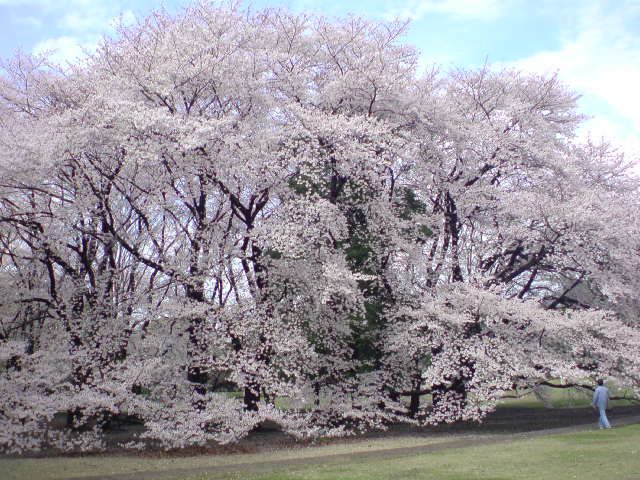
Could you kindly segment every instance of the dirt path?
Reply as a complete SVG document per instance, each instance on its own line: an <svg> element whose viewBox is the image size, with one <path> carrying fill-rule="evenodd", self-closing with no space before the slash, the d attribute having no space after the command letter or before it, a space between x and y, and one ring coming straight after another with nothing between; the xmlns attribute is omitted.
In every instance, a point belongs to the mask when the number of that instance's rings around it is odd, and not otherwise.
<svg viewBox="0 0 640 480"><path fill-rule="evenodd" d="M565 415L563 418L579 422L575 424L551 428L540 428L541 423L513 422L508 430L494 429L490 423L487 428L472 428L470 433L462 436L454 434L458 429L454 427L448 431L430 434L446 435L454 439L432 444L388 449L379 449L361 452L325 455L311 457L226 465L218 465L189 469L177 469L160 471L140 471L132 473L106 476L93 476L73 477L77 480L158 480L199 475L238 472L256 472L265 473L285 467L290 467L319 464L328 465L335 465L365 461L369 459L395 458L409 455L506 442L543 436L577 432L594 429L593 416L582 415L578 417ZM636 423L640 423L640 413L620 411L611 416L613 425L619 426ZM553 421L553 415L545 415L546 421ZM588 417L589 423L583 422ZM403 435L399 432L393 436Z"/></svg>

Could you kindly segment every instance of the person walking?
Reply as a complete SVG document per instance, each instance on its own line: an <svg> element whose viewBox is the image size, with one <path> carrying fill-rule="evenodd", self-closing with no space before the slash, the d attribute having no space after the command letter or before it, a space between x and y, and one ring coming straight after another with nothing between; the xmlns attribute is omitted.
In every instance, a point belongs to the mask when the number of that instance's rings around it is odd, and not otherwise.
<svg viewBox="0 0 640 480"><path fill-rule="evenodd" d="M599 379L597 382L598 385L593 394L592 406L595 410L599 411L599 425L600 429L607 429L611 428L611 426L606 415L606 409L608 408L609 400L609 391L607 387L603 385L603 380Z"/></svg>

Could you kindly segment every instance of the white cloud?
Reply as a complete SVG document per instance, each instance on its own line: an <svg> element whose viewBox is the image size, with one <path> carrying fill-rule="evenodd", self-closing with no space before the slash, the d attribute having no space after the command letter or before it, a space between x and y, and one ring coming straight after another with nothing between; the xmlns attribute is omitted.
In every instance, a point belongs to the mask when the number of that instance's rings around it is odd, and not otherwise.
<svg viewBox="0 0 640 480"><path fill-rule="evenodd" d="M33 49L34 54L40 54L49 53L50 57L53 61L62 65L69 63L76 63L78 60L86 57L85 51L91 51L95 49L97 43L87 42L83 42L76 37L66 36L61 36L43 41L37 44Z"/></svg>
<svg viewBox="0 0 640 480"><path fill-rule="evenodd" d="M82 5L78 5L75 9L68 11L61 17L60 25L67 30L79 32L86 32L90 31L97 32L104 32L112 26L113 20L119 15L119 6L114 2L110 3L98 2L88 2ZM132 15L131 10L127 10L125 15ZM74 0L80 2L85 0Z"/></svg>
<svg viewBox="0 0 640 480"><path fill-rule="evenodd" d="M596 116L585 122L579 133L580 137L585 138L592 138L596 143L602 140L609 142L613 145L618 147L625 152L626 156L629 160L640 160L639 151L640 153L640 137L637 133L630 132L623 122L618 122L604 116Z"/></svg>
<svg viewBox="0 0 640 480"><path fill-rule="evenodd" d="M0 0L0 6L9 8L20 7L30 7L30 14L23 17L17 17L17 11L13 18L16 23L31 23L35 20L42 23L46 22L48 27L54 27L60 30L73 31L104 30L109 20L118 14L122 8L123 1L119 0L66 0L62 1L56 0Z"/></svg>
<svg viewBox="0 0 640 480"><path fill-rule="evenodd" d="M65 7L57 22L59 27L66 34L43 40L36 44L32 50L35 55L50 51L50 58L54 61L63 65L67 63L76 63L79 59L86 58L86 52L93 52L103 35L113 33L116 23L120 20L126 24L132 22L135 16L131 9L120 13L118 9L118 2L114 1L110 4L101 1L79 0L71 0L75 8ZM46 0L36 0L41 2Z"/></svg>
<svg viewBox="0 0 640 480"><path fill-rule="evenodd" d="M561 79L584 96L580 102L587 114L597 116L585 125L584 132L589 132L594 137L604 136L621 145L628 153L634 153L640 144L640 96L638 90L640 83L640 35L626 26L629 16L637 12L630 8L604 11L601 5L590 3L583 11L575 26L565 31L563 47L555 51L541 52L511 64L522 70L545 73L558 71Z"/></svg>
<svg viewBox="0 0 640 480"><path fill-rule="evenodd" d="M48 8L60 8L63 6L66 8L72 8L78 5L84 5L92 3L92 0L65 0L65 2L61 2L57 0L0 0L0 6L19 7L32 6L36 6Z"/></svg>
<svg viewBox="0 0 640 480"><path fill-rule="evenodd" d="M33 16L12 16L12 22L19 25L29 28L33 28L37 29L41 28L44 24L43 19Z"/></svg>
<svg viewBox="0 0 640 480"><path fill-rule="evenodd" d="M76 12L68 13L62 18L61 25L70 30L80 31L94 29L104 25L104 17L101 12L91 12L84 11L80 12Z"/></svg>
<svg viewBox="0 0 640 480"><path fill-rule="evenodd" d="M429 14L446 14L458 17L488 20L499 18L502 14L508 2L504 0L412 0L405 6L401 8L394 8L389 11L386 16L393 18L397 17L402 18L408 18L414 21L418 20Z"/></svg>
<svg viewBox="0 0 640 480"><path fill-rule="evenodd" d="M135 13L131 10L126 10L117 18L120 20L125 24L131 24L135 23L136 19L136 17Z"/></svg>
<svg viewBox="0 0 640 480"><path fill-rule="evenodd" d="M48 4L54 3L50 0L0 0L0 6L24 6L38 4L45 4L50 5Z"/></svg>

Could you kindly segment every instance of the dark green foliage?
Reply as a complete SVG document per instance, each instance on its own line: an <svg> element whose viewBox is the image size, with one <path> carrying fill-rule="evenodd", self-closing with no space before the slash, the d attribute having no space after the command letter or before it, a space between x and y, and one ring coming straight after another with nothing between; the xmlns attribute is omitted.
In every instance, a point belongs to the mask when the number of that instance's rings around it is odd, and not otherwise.
<svg viewBox="0 0 640 480"><path fill-rule="evenodd" d="M422 214L426 213L426 204L417 198L414 190L406 187L402 189L401 197L400 195L401 200L396 200L396 205L399 209L399 217L405 220L409 220L416 214Z"/></svg>
<svg viewBox="0 0 640 480"><path fill-rule="evenodd" d="M386 265L392 246L379 230L372 229L372 220L369 213L370 203L375 197L388 198L398 219L409 223L404 233L407 242L423 243L434 234L425 224L412 223L427 212L427 206L411 188L402 188L390 196L388 192L384 192L385 185L371 184L368 180L341 176L331 161L319 166L306 166L304 172L293 176L289 182L293 195L324 198L337 206L344 216L349 234L347 239L335 242L334 247L343 251L348 266L353 273L365 275L369 278L358 281L358 286L364 300L363 309L359 314L352 314L344 320L349 322L350 332L348 338L343 339L350 348L352 358L357 364L352 374L368 372L381 367L383 352L380 343L388 321L388 314L393 311L395 300L386 278ZM325 353L324 340L313 328L309 328L309 339L319 353ZM280 258L270 254L273 259Z"/></svg>

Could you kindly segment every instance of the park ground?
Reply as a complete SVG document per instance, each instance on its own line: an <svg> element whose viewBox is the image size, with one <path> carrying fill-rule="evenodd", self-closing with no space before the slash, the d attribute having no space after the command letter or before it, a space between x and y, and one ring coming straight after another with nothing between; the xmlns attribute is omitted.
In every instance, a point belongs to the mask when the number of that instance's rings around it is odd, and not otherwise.
<svg viewBox="0 0 640 480"><path fill-rule="evenodd" d="M85 455L59 455L45 454L28 458L0 458L0 480L59 480L64 479L103 480L238 480L242 479L261 480L450 480L609 479L640 480L640 406L620 405L612 409L609 417L616 428L604 431L597 428L593 411L585 406L546 409L522 403L500 407L481 424L463 423L433 427L394 426L385 432L375 432L356 438L323 440L312 443L300 443L277 431L265 431L253 434L239 444L227 447L212 446L171 452L147 451L134 453L112 450L106 453Z"/></svg>

